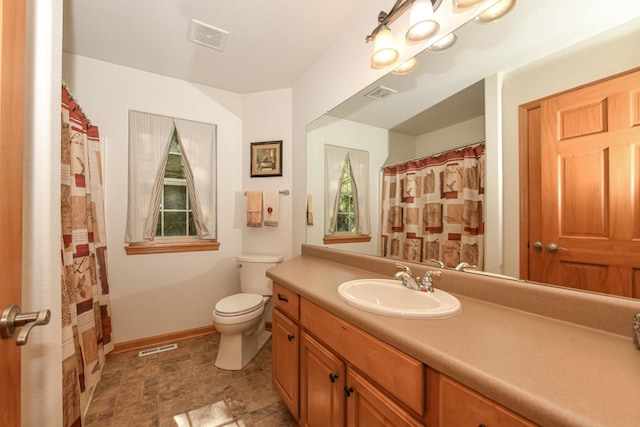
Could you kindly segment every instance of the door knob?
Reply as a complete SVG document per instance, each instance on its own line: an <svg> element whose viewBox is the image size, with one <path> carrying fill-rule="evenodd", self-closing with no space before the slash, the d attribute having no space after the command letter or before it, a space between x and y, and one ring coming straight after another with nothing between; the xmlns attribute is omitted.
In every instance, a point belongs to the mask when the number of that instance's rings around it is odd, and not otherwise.
<svg viewBox="0 0 640 427"><path fill-rule="evenodd" d="M563 247L559 247L557 244L552 242L552 243L547 244L546 247L547 252L551 253L555 253L559 250L566 252L568 252L568 249Z"/></svg>
<svg viewBox="0 0 640 427"><path fill-rule="evenodd" d="M13 304L8 306L4 309L0 318L0 336L4 339L10 338L14 335L17 328L22 327L16 341L16 346L21 346L26 344L29 333L34 326L49 324L51 314L50 310L44 310L37 312L25 313L21 313L20 309L17 305Z"/></svg>
<svg viewBox="0 0 640 427"><path fill-rule="evenodd" d="M537 250L542 250L543 246L543 243L540 241L535 241L533 244L533 248Z"/></svg>

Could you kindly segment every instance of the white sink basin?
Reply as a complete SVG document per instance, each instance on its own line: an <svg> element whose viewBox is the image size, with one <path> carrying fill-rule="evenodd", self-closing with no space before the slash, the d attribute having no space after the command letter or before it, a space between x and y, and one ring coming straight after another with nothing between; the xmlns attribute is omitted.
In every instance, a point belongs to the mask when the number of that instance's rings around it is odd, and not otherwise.
<svg viewBox="0 0 640 427"><path fill-rule="evenodd" d="M433 293L422 292L404 287L399 280L383 279L360 279L342 283L338 288L339 297L348 304L363 310L390 316L406 318L442 318L454 316L461 310L461 305L458 299L451 295L438 289Z"/></svg>

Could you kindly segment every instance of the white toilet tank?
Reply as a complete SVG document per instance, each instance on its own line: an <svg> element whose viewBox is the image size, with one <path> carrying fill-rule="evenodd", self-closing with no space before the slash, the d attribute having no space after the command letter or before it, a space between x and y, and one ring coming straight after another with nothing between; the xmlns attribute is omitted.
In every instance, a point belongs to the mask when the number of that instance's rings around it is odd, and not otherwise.
<svg viewBox="0 0 640 427"><path fill-rule="evenodd" d="M241 293L251 293L261 295L272 295L272 281L266 275L265 271L283 261L283 257L275 255L260 255L244 254L237 257L238 266L240 277Z"/></svg>

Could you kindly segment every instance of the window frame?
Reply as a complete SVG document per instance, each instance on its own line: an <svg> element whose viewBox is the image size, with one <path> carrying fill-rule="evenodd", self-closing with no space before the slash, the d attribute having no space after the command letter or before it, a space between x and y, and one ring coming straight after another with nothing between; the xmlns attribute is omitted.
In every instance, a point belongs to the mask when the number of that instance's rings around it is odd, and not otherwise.
<svg viewBox="0 0 640 427"><path fill-rule="evenodd" d="M186 190L186 210L178 209L177 212L184 212L186 217L186 229L187 235L181 236L156 236L153 240L137 242L129 242L125 244L126 255L203 251L219 250L220 243L217 239L217 229L214 225L215 239L201 239L196 235L190 235L189 214L193 215L193 207L187 178L176 178L164 176L160 193L160 200L158 208L158 222L155 229L161 222L163 212L169 212L173 210L164 210L162 206L164 202L165 185L185 186ZM184 160L184 154L180 146L177 153L172 147L173 139L179 138L178 129L179 125L178 121L194 122L194 121L156 114L134 111L138 113L167 118L174 121L172 140L169 144L169 150L164 164L165 172L170 155L178 155ZM216 139L217 125L208 123L196 122L203 125L212 126L212 145L211 150L213 163L217 162L217 143ZM217 168L215 164L212 173L212 180L213 188L217 193ZM217 201L213 201L215 208L214 214L217 221ZM131 114L128 124L131 128ZM187 167L181 159L182 167ZM191 135L188 131L186 135Z"/></svg>
<svg viewBox="0 0 640 427"><path fill-rule="evenodd" d="M358 187L353 171L353 162L349 154L354 151L364 152L364 150L357 150L352 148L332 146L327 144L325 147L325 163L328 162L327 150L340 150L344 152L344 164L343 164L338 185L337 197L334 214L337 229L338 216L341 215L339 203L341 196L348 195L352 201L351 205L352 209L348 214L353 217L353 224L356 231L333 231L330 235L327 227L323 240L324 244L371 242L371 234L364 234L359 232L360 225L359 205L361 201L358 200L357 191L353 189ZM369 175L366 176L367 182L362 187L368 204L370 195L368 194L369 182ZM325 165L325 193L329 182L333 179L329 176L327 163ZM344 192L343 188L345 181L345 175L348 170L348 176L350 191ZM368 151L367 154L367 171L368 169ZM365 210L368 212L368 205Z"/></svg>

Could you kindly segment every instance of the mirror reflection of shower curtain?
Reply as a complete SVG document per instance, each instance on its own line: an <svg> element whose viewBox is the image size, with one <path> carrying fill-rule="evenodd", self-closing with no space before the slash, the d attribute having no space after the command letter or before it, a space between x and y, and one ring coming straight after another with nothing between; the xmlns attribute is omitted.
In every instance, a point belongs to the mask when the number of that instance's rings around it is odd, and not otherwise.
<svg viewBox="0 0 640 427"><path fill-rule="evenodd" d="M384 168L382 191L381 240L380 254L385 257L413 262L424 263L431 259L442 260L448 267L454 267L461 262L466 262L482 269L484 262L484 230L483 207L485 190L485 147L482 143Z"/></svg>

